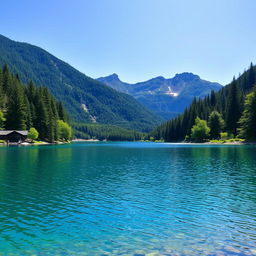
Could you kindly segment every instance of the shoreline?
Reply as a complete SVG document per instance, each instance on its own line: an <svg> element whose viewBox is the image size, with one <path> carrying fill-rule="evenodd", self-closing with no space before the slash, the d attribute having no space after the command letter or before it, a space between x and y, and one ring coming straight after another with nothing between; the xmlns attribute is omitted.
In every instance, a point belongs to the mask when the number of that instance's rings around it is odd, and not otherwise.
<svg viewBox="0 0 256 256"><path fill-rule="evenodd" d="M197 142L199 143L195 142L157 142L159 143L163 143L176 144L193 145L256 145L256 142L245 142L238 141L234 142Z"/></svg>
<svg viewBox="0 0 256 256"><path fill-rule="evenodd" d="M148 143L146 142L160 143L167 144L186 145L240 145L238 146L245 145L256 145L256 142L235 141L231 142L227 141L228 142L209 142L211 141L205 142L183 142L185 141L177 142L172 142L154 141L133 141L136 142L143 142ZM23 142L19 144L17 143L8 143L10 144L4 143L0 143L0 146L31 146L50 145L57 145L68 144L74 142L100 142L100 140L96 139L74 139L68 142L58 142L52 143L44 141L40 141L39 143L35 143ZM126 142L126 141L119 141L122 142ZM132 141L128 141L127 142L131 142Z"/></svg>
<svg viewBox="0 0 256 256"><path fill-rule="evenodd" d="M40 142L31 143L27 142L17 143L9 143L3 142L5 143L0 143L0 146L34 146L49 145L57 145L68 144L71 142L56 142L52 143L44 141L40 141Z"/></svg>
<svg viewBox="0 0 256 256"><path fill-rule="evenodd" d="M98 142L101 140L95 139L75 139L71 140L71 142Z"/></svg>

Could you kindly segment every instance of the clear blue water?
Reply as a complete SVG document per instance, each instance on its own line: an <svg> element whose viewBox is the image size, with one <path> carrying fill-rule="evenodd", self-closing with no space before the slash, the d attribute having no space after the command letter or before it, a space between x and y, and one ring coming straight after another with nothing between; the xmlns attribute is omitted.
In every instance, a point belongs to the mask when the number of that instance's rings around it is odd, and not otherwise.
<svg viewBox="0 0 256 256"><path fill-rule="evenodd" d="M0 147L0 255L144 255L151 256L162 255L184 256L189 255L256 255L256 147L248 146L177 145L173 144L124 142L120 143L74 143L69 145L18 147Z"/></svg>

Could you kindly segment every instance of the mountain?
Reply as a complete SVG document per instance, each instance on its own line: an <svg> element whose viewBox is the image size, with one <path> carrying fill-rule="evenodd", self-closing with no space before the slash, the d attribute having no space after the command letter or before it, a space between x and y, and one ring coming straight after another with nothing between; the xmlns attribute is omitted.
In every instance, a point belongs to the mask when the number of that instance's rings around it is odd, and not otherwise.
<svg viewBox="0 0 256 256"><path fill-rule="evenodd" d="M26 43L16 42L0 35L0 66L7 64L11 72L18 74L23 83L27 83L31 78L36 85L48 87L50 91L58 100L62 101L73 122L88 123L88 122L95 123L111 124L125 128L146 132L150 130L163 120L151 112L131 96L123 93L118 92L102 83L87 76L77 70L68 64L44 50L40 48Z"/></svg>
<svg viewBox="0 0 256 256"><path fill-rule="evenodd" d="M115 74L105 77L98 78L98 81L102 82L111 87L117 90L131 95L134 97L145 106L157 114L161 116L167 120L181 113L186 107L190 105L194 97L198 97L202 98L211 92L211 90L217 91L222 88L222 85L204 80L203 80L197 75L191 73L187 73L177 74L173 78L167 79L161 76L151 79L147 81L133 84L125 83L120 80L117 74Z"/></svg>
<svg viewBox="0 0 256 256"><path fill-rule="evenodd" d="M195 99L192 103L182 114L167 122L162 124L149 135L157 140L162 139L166 141L181 141L185 139L185 137L191 135L191 129L195 123L195 119L198 117L209 122L209 115L214 111L218 111L224 120L225 124L224 127L224 131L231 135L230 137L236 136L239 132L243 123L252 116L252 120L247 127L250 127L250 133L243 134L244 137L251 137L255 138L255 127L256 120L255 107L256 101L247 99L246 95L249 94L249 97L255 97L251 93L256 83L256 67L251 64L250 68L237 78L217 92L213 92L203 99ZM250 105L251 103L250 109L246 109L246 106ZM256 90L252 93L256 94ZM242 115L243 119L241 119Z"/></svg>

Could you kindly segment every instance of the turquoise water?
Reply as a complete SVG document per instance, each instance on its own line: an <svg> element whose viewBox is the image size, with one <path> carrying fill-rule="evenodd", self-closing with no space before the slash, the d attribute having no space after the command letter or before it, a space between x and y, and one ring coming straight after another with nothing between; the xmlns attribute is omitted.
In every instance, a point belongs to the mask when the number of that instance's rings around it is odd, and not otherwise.
<svg viewBox="0 0 256 256"><path fill-rule="evenodd" d="M135 255L140 256L173 255L177 256L194 255L256 255L256 146L232 146L188 145L126 142L118 143L75 143L70 145L19 147L0 147L0 255Z"/></svg>

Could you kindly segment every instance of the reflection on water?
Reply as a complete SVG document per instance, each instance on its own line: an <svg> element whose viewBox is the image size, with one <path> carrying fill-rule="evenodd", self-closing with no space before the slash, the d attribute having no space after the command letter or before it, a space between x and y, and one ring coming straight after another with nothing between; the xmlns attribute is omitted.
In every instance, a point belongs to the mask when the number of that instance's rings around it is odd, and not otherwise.
<svg viewBox="0 0 256 256"><path fill-rule="evenodd" d="M69 145L29 147L23 148L18 147L0 148L0 254L9 255L170 255L256 255L256 148L252 146L202 146L147 143L77 143Z"/></svg>

